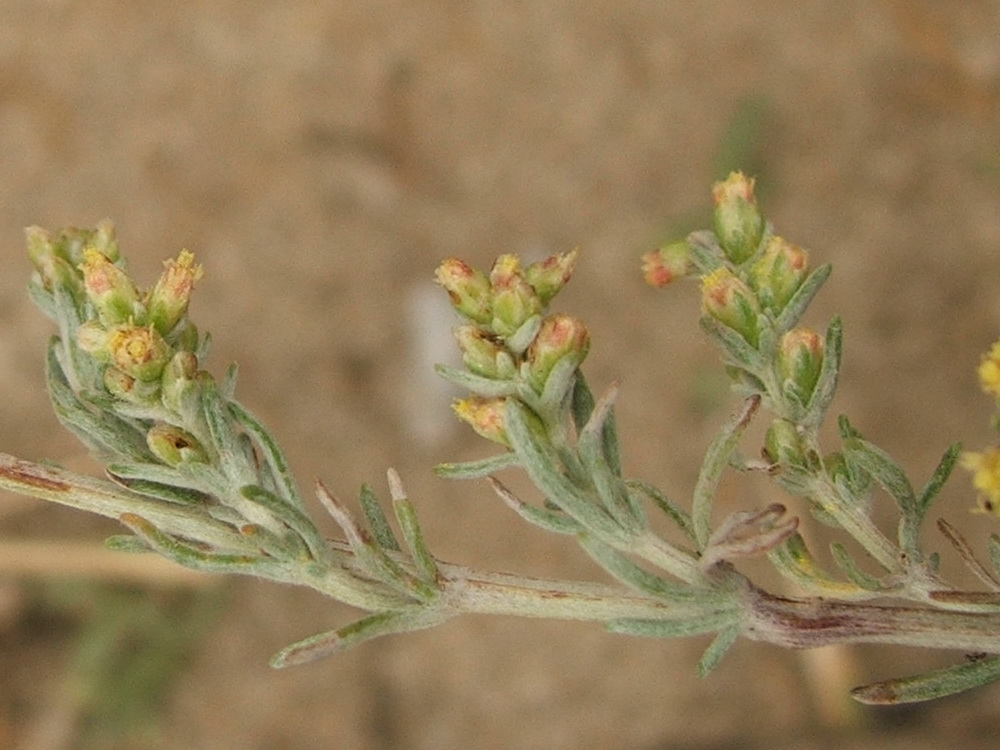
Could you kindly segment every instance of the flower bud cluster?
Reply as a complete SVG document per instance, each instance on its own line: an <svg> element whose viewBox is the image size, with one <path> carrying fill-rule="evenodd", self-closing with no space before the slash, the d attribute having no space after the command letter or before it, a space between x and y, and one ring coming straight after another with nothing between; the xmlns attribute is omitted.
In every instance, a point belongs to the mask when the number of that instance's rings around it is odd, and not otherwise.
<svg viewBox="0 0 1000 750"><path fill-rule="evenodd" d="M580 319L562 314L546 314L547 305L571 277L578 253L574 250L552 256L524 268L518 256L511 254L500 255L488 275L457 259L446 259L437 269L436 280L449 294L453 307L468 322L454 330L465 365L471 373L494 383L525 384L541 398L550 384L556 382L554 373L575 370L586 356L590 344L589 333ZM475 396L457 401L454 407L456 414L483 436L505 445L507 441L502 424L504 397ZM563 394L549 394L555 399Z"/></svg>
<svg viewBox="0 0 1000 750"><path fill-rule="evenodd" d="M111 223L104 223L95 230L67 230L54 234L36 227L27 229L29 255L36 269L35 295L56 319L76 321L75 346L97 363L96 380L88 381L78 373L73 378L84 391L99 392L101 388L117 401L163 413L181 415L200 376L198 366L199 335L186 316L194 285L203 273L191 252L182 251L176 259L167 261L159 280L149 289L140 289L125 270ZM152 453L170 466L205 454L195 438L176 427L159 423L146 432L147 443ZM72 359L64 361L63 367L71 366Z"/></svg>
<svg viewBox="0 0 1000 750"><path fill-rule="evenodd" d="M185 317L194 284L201 277L202 268L194 262L194 255L184 250L176 260L167 261L159 280L150 290L141 291L123 269L95 247L85 247L80 265L84 292L97 318L87 321L78 329L77 340L78 346L107 367L104 374L105 385L115 396L146 403L158 397L167 366L177 355L190 360L197 344L197 333ZM174 368L171 377L177 376Z"/></svg>

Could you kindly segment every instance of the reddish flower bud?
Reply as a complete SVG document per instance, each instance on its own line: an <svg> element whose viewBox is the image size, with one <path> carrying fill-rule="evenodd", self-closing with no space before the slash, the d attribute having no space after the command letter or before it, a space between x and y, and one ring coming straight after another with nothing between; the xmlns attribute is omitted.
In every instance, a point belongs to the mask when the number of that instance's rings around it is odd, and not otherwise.
<svg viewBox="0 0 1000 750"><path fill-rule="evenodd" d="M523 275L518 257L510 253L498 257L490 273L490 281L492 285L492 307L493 313L491 325L495 333L502 336L511 336L528 320L542 311L543 305L539 296Z"/></svg>
<svg viewBox="0 0 1000 750"><path fill-rule="evenodd" d="M572 275L578 255L578 248L568 252L554 255L530 265L524 271L524 277L536 292L543 306L547 304L565 285Z"/></svg>
<svg viewBox="0 0 1000 750"><path fill-rule="evenodd" d="M807 274L808 266L808 255L804 249L788 242L782 238L775 236L769 240L762 255L753 265L750 271L749 282L756 292L761 305L776 312L783 310L801 285Z"/></svg>
<svg viewBox="0 0 1000 750"><path fill-rule="evenodd" d="M505 398L493 398L471 397L457 400L451 405L457 417L472 426L479 435L487 439L510 448L510 444L505 429Z"/></svg>
<svg viewBox="0 0 1000 750"><path fill-rule="evenodd" d="M541 394L550 375L558 363L568 358L576 367L584 360L589 350L590 342L589 332L583 322L576 318L563 314L557 314L545 318L537 335L527 351L528 373L529 381L536 392Z"/></svg>
<svg viewBox="0 0 1000 750"><path fill-rule="evenodd" d="M734 275L727 267L723 266L702 278L701 296L703 314L711 317L740 334L750 344L756 348L759 339L758 324L760 309L754 294L745 283Z"/></svg>
<svg viewBox="0 0 1000 750"><path fill-rule="evenodd" d="M171 332L186 312L188 307L194 283L201 278L203 271L202 267L194 262L194 255L185 249L176 260L169 260L164 263L164 271L151 291L147 302L148 322L155 327L160 334L165 336Z"/></svg>
<svg viewBox="0 0 1000 750"><path fill-rule="evenodd" d="M824 340L818 333L808 328L796 328L783 335L778 354L778 371L784 380L793 382L804 404L809 400L816 386L822 366L824 354Z"/></svg>
<svg viewBox="0 0 1000 750"><path fill-rule="evenodd" d="M492 289L488 277L481 271L472 268L460 260L453 258L444 260L436 271L436 280L448 293L452 304L460 314L476 323L487 325L492 321Z"/></svg>
<svg viewBox="0 0 1000 750"><path fill-rule="evenodd" d="M666 245L657 250L647 252L642 257L643 264L642 269L645 281L652 286L662 287L676 279L689 275L693 269L690 247L686 240L679 240Z"/></svg>
<svg viewBox="0 0 1000 750"><path fill-rule="evenodd" d="M713 188L715 232L728 259L737 264L744 263L756 250L764 233L765 223L764 218L757 206L754 193L754 180L734 171L725 181L716 183Z"/></svg>
<svg viewBox="0 0 1000 750"><path fill-rule="evenodd" d="M83 262L79 265L83 275L85 292L95 308L102 323L106 326L111 326L131 322L142 311L138 291L129 276L97 249L88 248L83 251Z"/></svg>

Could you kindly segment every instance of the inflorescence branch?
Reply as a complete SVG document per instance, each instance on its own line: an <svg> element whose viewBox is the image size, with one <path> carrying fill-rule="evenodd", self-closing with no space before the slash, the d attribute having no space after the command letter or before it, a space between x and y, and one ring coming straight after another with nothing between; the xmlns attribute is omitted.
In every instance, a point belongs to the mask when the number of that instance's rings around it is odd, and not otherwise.
<svg viewBox="0 0 1000 750"><path fill-rule="evenodd" d="M937 528L987 590L962 591L947 583L920 535L929 510L959 459L973 472L982 511L1000 508L1000 449L961 455L958 444L948 447L927 482L917 489L892 457L840 416L839 443L832 451L821 447L820 432L835 393L842 357L842 325L834 318L822 333L799 323L831 269L810 267L806 251L775 234L756 203L753 180L736 173L714 187L714 226L643 256L644 278L656 287L687 276L701 279L701 327L721 350L723 363L742 402L708 447L689 502L680 504L650 483L624 477L614 410L617 386L594 395L580 368L590 349L590 335L582 320L548 308L574 271L576 250L524 266L516 255L500 255L488 273L448 258L436 272L462 322L455 331L464 367L439 367L437 372L469 393L454 403L455 415L502 450L488 459L436 467L444 478L486 478L497 496L526 522L570 537L614 580L612 584L548 580L471 569L439 560L430 551L398 475L389 471L390 515L367 485L359 493L361 521L322 483L314 488L320 503L341 529L342 539L327 540L310 517L281 448L265 426L235 399L235 368L219 382L202 367L210 342L187 317L191 292L203 271L187 250L168 263L153 287L142 289L129 277L110 223L91 230L28 230L28 251L35 269L29 288L34 301L57 325L47 358L47 383L56 415L106 467L106 479L96 479L0 454L0 487L116 519L131 533L110 538L110 546L128 552L154 552L192 569L248 575L309 587L367 613L352 623L283 648L271 662L278 667L308 662L378 636L427 628L461 614L480 613L595 621L614 632L649 637L714 636L698 666L707 674L740 636L793 649L840 643L896 644L963 651L970 656L952 667L857 688L853 695L865 703L925 701L1000 679L1000 537L992 536L984 563L951 524L939 519ZM719 515L714 502L725 472L759 470L853 546L837 540L829 548L836 572L825 569L804 542L797 518L780 503ZM780 596L762 589L739 570L741 559L765 556L801 596ZM541 494L540 503L518 498L495 474L510 467L522 470ZM984 359L979 374L985 390L1000 398L1000 343ZM740 449L753 419L769 420L759 458L746 459ZM872 505L888 500L895 510L896 528L889 533L873 521ZM657 531L650 516L663 516L675 530L668 537Z"/></svg>

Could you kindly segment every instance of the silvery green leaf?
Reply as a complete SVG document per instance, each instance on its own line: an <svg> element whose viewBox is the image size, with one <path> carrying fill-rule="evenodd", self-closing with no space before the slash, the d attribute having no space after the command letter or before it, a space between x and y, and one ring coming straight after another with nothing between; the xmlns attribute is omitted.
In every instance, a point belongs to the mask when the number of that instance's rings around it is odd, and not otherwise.
<svg viewBox="0 0 1000 750"><path fill-rule="evenodd" d="M861 703L876 705L892 705L927 701L955 694L1000 680L1000 655L985 655L951 666L914 676L887 680L856 688L852 692L852 696Z"/></svg>
<svg viewBox="0 0 1000 750"><path fill-rule="evenodd" d="M485 477L507 468L519 466L520 460L516 453L510 452L475 461L455 463L442 463L437 465L434 470L437 476L452 479L476 479Z"/></svg>
<svg viewBox="0 0 1000 750"><path fill-rule="evenodd" d="M435 366L435 371L443 378L477 395L488 398L512 396L516 391L516 384L510 380L497 380L474 374L462 369L439 364Z"/></svg>

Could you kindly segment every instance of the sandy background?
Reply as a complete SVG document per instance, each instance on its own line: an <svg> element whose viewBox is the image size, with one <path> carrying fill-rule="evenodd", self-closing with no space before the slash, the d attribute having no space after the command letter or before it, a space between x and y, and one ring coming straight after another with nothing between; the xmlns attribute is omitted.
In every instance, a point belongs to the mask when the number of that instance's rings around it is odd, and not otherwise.
<svg viewBox="0 0 1000 750"><path fill-rule="evenodd" d="M695 287L653 291L640 283L637 255L705 220L709 185L734 160L759 174L764 207L781 232L836 268L811 318L820 327L835 312L846 321L846 364L837 408L923 480L948 441L986 442L989 403L977 391L972 370L999 327L1000 249L1000 10L995 2L766 0L755 2L334 2L5 0L0 13L0 450L96 470L50 415L40 372L48 323L26 300L22 227L88 225L111 216L136 276L152 281L162 259L190 247L207 267L193 316L216 336L212 370L239 361L242 397L280 436L304 485L319 476L345 497L366 481L383 491L386 466L398 468L418 506L433 550L446 560L542 575L601 576L574 546L523 527L481 484L446 484L429 472L435 462L484 456L489 448L449 422L446 399L426 373L444 323L427 288L437 261L454 254L483 266L508 250L530 257L581 246L582 263L560 306L587 319L595 340L587 371L596 388L622 380L619 414L628 471L683 497L691 489L699 455L732 406L711 350L697 335ZM142 586L127 597L178 628L199 617L201 635L178 651L175 673L136 732L122 734L79 676L86 626L107 613L108 586L0 572L0 748L306 749L575 748L670 749L989 746L1000 727L1000 693L996 687L918 710L841 713L823 709L818 691L847 669L846 685L945 662L933 655L861 650L836 656L832 668L766 646L740 643L707 681L693 669L704 642L641 642L606 634L594 626L472 618L419 634L376 642L327 662L278 673L265 664L276 648L350 620L352 612L307 593L246 580L211 590L208 616L192 614L190 597ZM115 528L64 510L3 496L0 544L27 539L98 541ZM972 495L959 479L943 501L978 545L994 527L965 513ZM765 484L731 492L734 505L783 499ZM110 640L127 656L144 636ZM142 691L143 679L121 670L129 694Z"/></svg>

